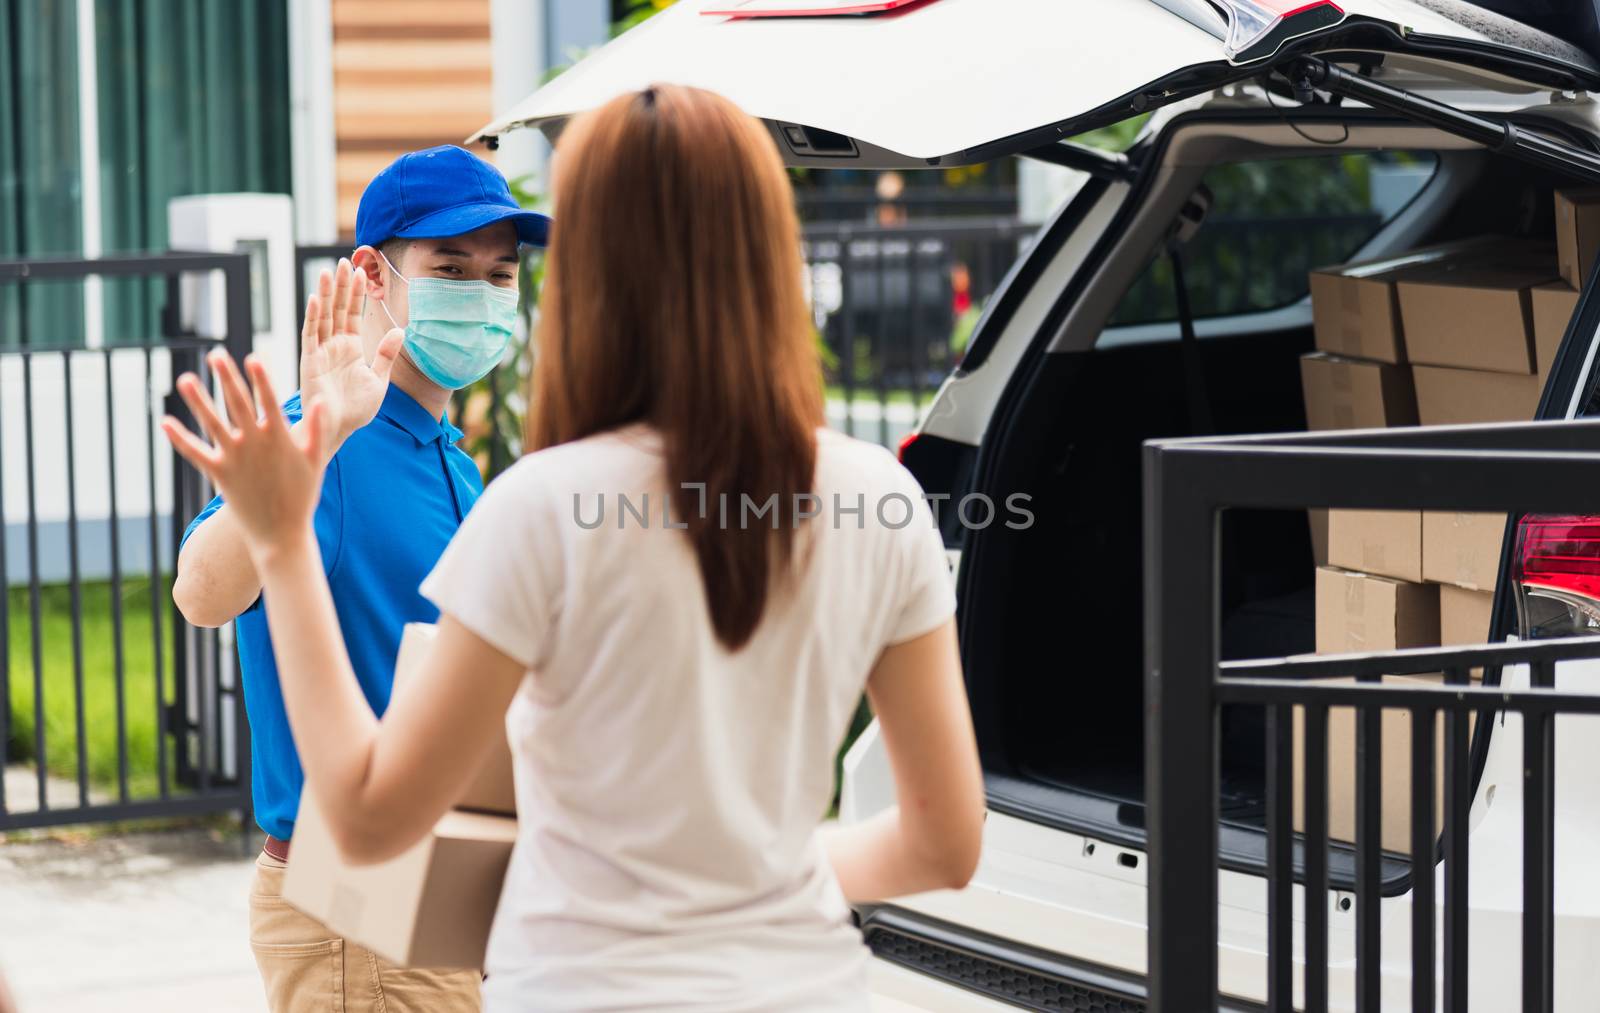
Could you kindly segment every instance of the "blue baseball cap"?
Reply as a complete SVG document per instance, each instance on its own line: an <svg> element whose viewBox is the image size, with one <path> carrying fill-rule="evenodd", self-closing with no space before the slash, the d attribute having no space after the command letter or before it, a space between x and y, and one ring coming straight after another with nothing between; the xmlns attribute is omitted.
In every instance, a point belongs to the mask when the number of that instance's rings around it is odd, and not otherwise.
<svg viewBox="0 0 1600 1013"><path fill-rule="evenodd" d="M376 175L363 191L356 216L356 245L373 247L394 238L443 238L466 234L502 220L515 223L520 243L541 246L547 245L550 220L547 216L518 206L503 175L491 164L458 146L443 145L402 155Z"/></svg>

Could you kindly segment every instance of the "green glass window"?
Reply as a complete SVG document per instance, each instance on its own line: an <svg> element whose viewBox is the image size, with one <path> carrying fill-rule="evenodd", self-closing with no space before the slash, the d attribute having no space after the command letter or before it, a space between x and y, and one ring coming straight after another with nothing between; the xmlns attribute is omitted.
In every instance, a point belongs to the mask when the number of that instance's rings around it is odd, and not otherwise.
<svg viewBox="0 0 1600 1013"><path fill-rule="evenodd" d="M77 254L81 248L81 231L77 91L77 27L74 0L0 0L0 260ZM0 344L72 344L82 339L82 283L31 283L27 285L0 285Z"/></svg>
<svg viewBox="0 0 1600 1013"><path fill-rule="evenodd" d="M200 193L291 192L287 4L282 0L97 0L98 107L104 249L109 252L165 249L167 245L167 203L173 197ZM134 340L157 333L159 309L165 299L160 283L122 280L106 282L106 343Z"/></svg>
<svg viewBox="0 0 1600 1013"><path fill-rule="evenodd" d="M101 246L105 253L164 249L167 245L167 202L178 195L231 192L289 192L291 176L287 0L95 0L93 26L79 25L76 0L0 0L0 259L82 254L84 187L98 188ZM75 345L85 339L83 283L32 283L0 286L0 344ZM159 310L165 298L160 281L109 278L102 283L106 343L144 339L159 333ZM79 33L92 30L96 59L93 95L80 95ZM80 133L86 122L99 146L98 172L85 181Z"/></svg>

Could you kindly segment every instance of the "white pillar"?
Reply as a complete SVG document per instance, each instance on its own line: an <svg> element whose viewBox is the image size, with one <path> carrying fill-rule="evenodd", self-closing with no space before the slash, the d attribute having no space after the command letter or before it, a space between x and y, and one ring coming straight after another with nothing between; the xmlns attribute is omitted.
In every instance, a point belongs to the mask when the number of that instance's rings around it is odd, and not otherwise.
<svg viewBox="0 0 1600 1013"><path fill-rule="evenodd" d="M1088 175L1080 171L1027 158L1018 158L1017 163L1019 216L1025 223L1041 224L1053 217L1055 213L1088 179Z"/></svg>
<svg viewBox="0 0 1600 1013"><path fill-rule="evenodd" d="M291 0L289 11L290 94L292 177L296 241L303 244L330 243L338 240L337 207L336 149L333 106L332 21L330 0Z"/></svg>
<svg viewBox="0 0 1600 1013"><path fill-rule="evenodd" d="M551 68L568 64L579 54L604 44L610 36L609 5L591 0L491 0L492 97L495 114L503 113L537 89ZM551 148L538 130L523 128L507 133L500 141L495 161L509 179L534 174L533 190L541 191Z"/></svg>
<svg viewBox="0 0 1600 1013"><path fill-rule="evenodd" d="M83 258L98 258L103 252L100 154L98 136L98 87L95 0L76 0L79 126L81 247ZM85 279L83 294L85 342L90 349L103 346L103 291L101 278L94 276Z"/></svg>
<svg viewBox="0 0 1600 1013"><path fill-rule="evenodd" d="M610 5L592 0L542 0L545 24L545 61L547 66L557 66L571 62L573 55L608 42L610 27Z"/></svg>
<svg viewBox="0 0 1600 1013"><path fill-rule="evenodd" d="M491 0L492 105L496 115L518 103L538 87L546 70L545 14L543 0ZM549 155L549 146L537 130L523 129L509 133L502 140L493 158L509 180L532 174L541 179ZM532 188L539 190L543 185L536 182Z"/></svg>

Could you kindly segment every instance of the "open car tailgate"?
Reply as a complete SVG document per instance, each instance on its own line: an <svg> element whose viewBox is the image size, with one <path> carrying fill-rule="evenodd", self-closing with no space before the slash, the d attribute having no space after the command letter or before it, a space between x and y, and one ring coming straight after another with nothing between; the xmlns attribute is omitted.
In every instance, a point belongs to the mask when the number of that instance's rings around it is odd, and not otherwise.
<svg viewBox="0 0 1600 1013"><path fill-rule="evenodd" d="M533 124L554 137L568 117L653 83L685 83L719 92L767 122L790 165L872 168L965 164L1026 151L1232 81L1264 73L1280 61L1313 53L1369 62L1393 55L1485 81L1494 89L1600 88L1600 65L1570 44L1459 0L1093 0L926 0L879 14L815 17L737 18L706 16L703 11L726 8L730 0L683 0L581 61L481 130L474 140Z"/></svg>
<svg viewBox="0 0 1600 1013"><path fill-rule="evenodd" d="M773 124L805 125L853 140L857 162L973 161L1004 139L1029 134L1141 88L1175 69L1214 63L1220 73L1228 68L1215 38L1148 0L936 0L879 17L722 19L700 15L708 0L684 0L595 52L481 131L490 136L519 125L550 126L624 92L666 82L699 86L728 96L748 112ZM1046 133L1027 147L1055 139Z"/></svg>

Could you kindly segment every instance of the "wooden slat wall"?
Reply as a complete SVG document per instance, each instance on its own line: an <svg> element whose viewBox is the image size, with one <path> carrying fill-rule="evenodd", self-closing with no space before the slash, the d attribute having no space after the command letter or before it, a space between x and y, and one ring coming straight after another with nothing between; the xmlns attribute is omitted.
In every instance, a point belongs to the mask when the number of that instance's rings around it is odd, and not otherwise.
<svg viewBox="0 0 1600 1013"><path fill-rule="evenodd" d="M492 117L490 19L490 0L332 0L335 130L340 234L353 234L357 205L363 188L376 172L405 151L446 143L459 143ZM480 145L471 150L492 160L492 155Z"/></svg>

